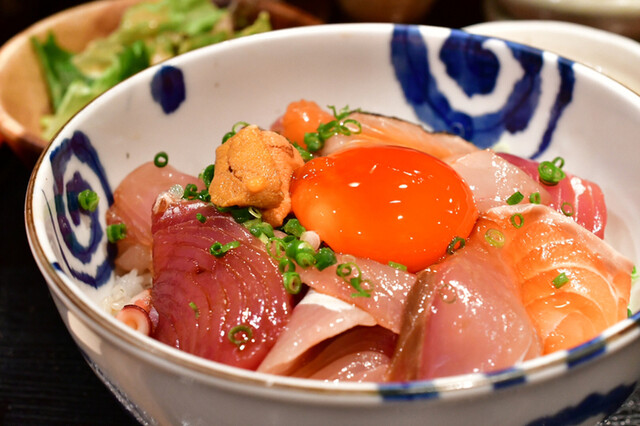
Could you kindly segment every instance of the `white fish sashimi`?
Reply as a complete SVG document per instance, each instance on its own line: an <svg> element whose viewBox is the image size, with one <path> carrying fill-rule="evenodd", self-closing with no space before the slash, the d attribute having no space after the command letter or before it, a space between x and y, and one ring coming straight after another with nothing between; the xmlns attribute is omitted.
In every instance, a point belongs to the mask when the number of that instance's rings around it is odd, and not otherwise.
<svg viewBox="0 0 640 426"><path fill-rule="evenodd" d="M377 324L373 317L361 309L328 295L320 293L310 289L303 299L294 309L291 317L285 329L274 346L258 368L258 371L273 374L287 375L302 361L306 352L316 345L322 342L358 325L371 326Z"/></svg>

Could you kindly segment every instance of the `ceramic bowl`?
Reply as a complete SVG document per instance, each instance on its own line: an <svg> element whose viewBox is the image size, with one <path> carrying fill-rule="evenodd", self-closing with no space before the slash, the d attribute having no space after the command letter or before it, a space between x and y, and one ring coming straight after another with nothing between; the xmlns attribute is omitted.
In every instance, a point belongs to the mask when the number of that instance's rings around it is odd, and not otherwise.
<svg viewBox="0 0 640 426"><path fill-rule="evenodd" d="M640 3L636 0L609 0L605 1L597 0L485 0L484 5L486 17L491 20L514 19L526 19L558 20L577 23L602 29L640 40Z"/></svg>
<svg viewBox="0 0 640 426"><path fill-rule="evenodd" d="M292 100L307 98L324 105L346 105L418 122L430 128L460 134L481 147L497 146L519 155L542 159L563 156L572 166L572 171L599 183L608 199L609 217L606 239L627 257L637 260L640 248L640 187L631 183L639 180L637 136L640 132L640 98L622 85L583 65L519 44L445 28L386 24L342 24L282 30L204 48L146 70L105 93L71 119L39 159L28 187L25 216L30 246L65 323L91 367L117 397L140 421L151 424L229 424L385 425L416 424L450 425L475 423L508 425L594 422L615 410L632 393L640 376L640 313L620 322L595 339L575 348L534 359L501 371L403 383L337 383L281 377L234 368L190 355L132 331L104 311L101 304L113 286L113 271L105 235L97 230L105 226L104 215L115 187L133 168L166 150L174 166L183 171L199 171L212 161L217 141L240 119L268 128ZM95 214L78 217L66 192L79 183L98 192L101 201ZM162 86L160 76L171 76L171 84Z"/></svg>
<svg viewBox="0 0 640 426"><path fill-rule="evenodd" d="M640 42L611 32L579 24L559 21L535 20L513 20L509 21L493 21L476 24L463 28L467 31L488 36L503 38L549 51L589 66L602 73L614 79L640 94L640 76L637 71L640 66Z"/></svg>
<svg viewBox="0 0 640 426"><path fill-rule="evenodd" d="M25 161L33 163L42 150L50 141L42 139L40 118L51 112L50 102L41 69L29 39L34 36L43 39L49 32L53 32L62 47L73 52L82 51L91 40L105 37L117 28L124 12L130 6L144 0L101 0L87 3L59 12L34 24L7 41L0 49L0 134ZM274 29L322 23L319 19L290 5L272 0L244 1L236 2L247 16L255 15L257 9L269 11Z"/></svg>

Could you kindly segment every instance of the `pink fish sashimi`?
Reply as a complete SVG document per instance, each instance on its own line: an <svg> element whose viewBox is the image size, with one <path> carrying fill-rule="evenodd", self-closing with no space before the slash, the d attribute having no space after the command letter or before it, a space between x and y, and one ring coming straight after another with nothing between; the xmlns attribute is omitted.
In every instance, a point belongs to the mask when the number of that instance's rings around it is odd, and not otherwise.
<svg viewBox="0 0 640 426"><path fill-rule="evenodd" d="M518 362L541 355L541 346L535 329L521 301L515 282L514 274L500 258L496 248L484 243L484 235L472 233L465 247L439 263L419 273L417 281L410 294L398 343L388 375L389 379L395 381L426 379L477 372L486 372L509 367Z"/></svg>
<svg viewBox="0 0 640 426"><path fill-rule="evenodd" d="M603 192L597 184L566 172L566 177L554 186L544 185L552 199L549 204L543 203L552 207L557 210L568 209L573 212L572 219L601 238L603 238L607 219L607 211ZM538 162L509 154L501 153L499 155L520 168L539 182Z"/></svg>
<svg viewBox="0 0 640 426"><path fill-rule="evenodd" d="M356 120L361 126L361 132L348 135L339 134L331 137L326 142L320 154L326 155L344 148L367 144L377 143L409 147L427 153L439 159L466 154L478 150L476 146L465 140L452 134L428 132L419 125L395 118L373 114L356 112L349 115L348 119Z"/></svg>
<svg viewBox="0 0 640 426"><path fill-rule="evenodd" d="M415 275L369 259L358 258L348 255L338 255L338 264L319 271L315 268L307 268L300 270L301 281L321 293L328 294L360 308L373 316L377 324L399 334L405 302L409 292L415 281ZM337 265L353 261L362 271L362 288L370 291L370 297L353 295L357 292L347 279L352 279L354 275L345 278L339 277L336 273ZM358 272L354 269L354 274Z"/></svg>
<svg viewBox="0 0 640 426"><path fill-rule="evenodd" d="M493 207L505 204L507 199L515 193L520 191L525 197L523 202L528 203L530 194L540 193L540 203L545 204L551 203L551 198L544 185L516 166L490 150L482 150L467 154L449 161L452 168L461 175L472 190L478 210L482 213Z"/></svg>
<svg viewBox="0 0 640 426"><path fill-rule="evenodd" d="M153 274L152 303L158 314L158 324L152 336L160 341L193 354L230 365L250 369L256 369L276 341L291 315L292 305L291 296L286 293L277 265L265 250L263 244L229 216L221 213L211 204L177 199L168 194L163 194L154 207L153 222ZM208 249L215 243L225 244L238 241L239 245L220 257L213 256ZM202 224L197 216L198 212L207 219Z"/></svg>
<svg viewBox="0 0 640 426"><path fill-rule="evenodd" d="M308 363L291 373L292 376L297 377L336 382L381 382L385 380L385 375L390 363L397 339L397 335L383 327L377 326L369 327L359 326L345 332L334 338L314 348L314 354Z"/></svg>
<svg viewBox="0 0 640 426"><path fill-rule="evenodd" d="M151 214L152 208L159 194L170 189L174 185L178 184L184 187L187 183L202 184L196 177L180 172L170 165L159 167L155 166L153 162L147 162L128 174L118 186L114 192L114 202L107 212L107 224L124 223L127 228L127 237L118 242L118 256L115 264L125 272L136 269L141 273L150 268L152 239L151 224Z"/></svg>
<svg viewBox="0 0 640 426"><path fill-rule="evenodd" d="M295 307L288 323L275 345L259 367L257 371L274 374L289 375L304 359L305 353L314 346L324 341L358 325L372 326L377 324L371 315L356 307L340 300L310 289L300 303Z"/></svg>

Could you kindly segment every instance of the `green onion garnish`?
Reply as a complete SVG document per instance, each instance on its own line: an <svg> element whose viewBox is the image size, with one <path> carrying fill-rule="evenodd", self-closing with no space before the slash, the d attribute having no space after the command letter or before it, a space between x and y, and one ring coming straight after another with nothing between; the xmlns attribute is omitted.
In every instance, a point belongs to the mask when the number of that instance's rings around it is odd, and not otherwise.
<svg viewBox="0 0 640 426"><path fill-rule="evenodd" d="M197 319L198 319L200 314L198 306L193 302L189 302L190 309L191 308L194 312L196 320Z"/></svg>
<svg viewBox="0 0 640 426"><path fill-rule="evenodd" d="M352 293L350 297L371 297L372 288L364 289L361 284L367 284L371 285L370 281L362 279L362 272L358 265L354 262L346 262L348 263L339 264L336 269L336 274L353 287L356 291L356 293ZM350 278L355 269L356 275Z"/></svg>
<svg viewBox="0 0 640 426"><path fill-rule="evenodd" d="M250 341L253 336L253 332L251 326L244 324L240 324L230 329L227 336L230 342L242 349L244 345ZM237 338L239 334L242 338Z"/></svg>
<svg viewBox="0 0 640 426"><path fill-rule="evenodd" d="M484 237L487 242L491 245L497 248L503 247L505 243L505 238L504 234L500 231L492 228L487 230Z"/></svg>
<svg viewBox="0 0 640 426"><path fill-rule="evenodd" d="M218 258L223 256L230 250L236 248L240 246L240 241L232 241L225 244L219 243L221 242L216 242L211 246L209 250L211 254Z"/></svg>
<svg viewBox="0 0 640 426"><path fill-rule="evenodd" d="M407 271L407 266L397 262L389 261L388 264L391 267L401 271Z"/></svg>
<svg viewBox="0 0 640 426"><path fill-rule="evenodd" d="M343 108L338 113L333 105L328 107L331 108L336 119L326 123L319 124L316 132L310 133L306 133L304 137L304 142L310 155L322 149L326 140L335 135L341 134L347 136L353 134L359 134L362 130L362 126L358 121L351 119L344 119L352 112L347 106ZM351 124L351 128L346 124Z"/></svg>
<svg viewBox="0 0 640 426"><path fill-rule="evenodd" d="M296 272L291 271L283 272L283 283L286 291L290 294L298 294L302 287L302 283L300 275Z"/></svg>
<svg viewBox="0 0 640 426"><path fill-rule="evenodd" d="M524 195L521 192L517 191L516 192L507 198L506 203L509 205L515 205L519 203L524 199Z"/></svg>
<svg viewBox="0 0 640 426"><path fill-rule="evenodd" d="M524 219L523 215L519 213L515 213L510 217L510 221L513 226L518 229L522 227L524 224Z"/></svg>
<svg viewBox="0 0 640 426"><path fill-rule="evenodd" d="M635 265L634 265L632 269L631 276L631 278L632 282L636 281L640 276L637 269Z"/></svg>
<svg viewBox="0 0 640 426"><path fill-rule="evenodd" d="M223 144L229 139L234 136L240 130L245 127L249 126L249 123L241 121L239 121L232 126L232 130L224 135L222 141Z"/></svg>
<svg viewBox="0 0 640 426"><path fill-rule="evenodd" d="M300 223L298 219L289 219L286 223L283 228L283 231L289 234L293 235L298 238L303 234L306 230Z"/></svg>
<svg viewBox="0 0 640 426"><path fill-rule="evenodd" d="M539 192L535 192L535 193L530 194L529 199L530 203L536 204L540 204L541 202L541 196Z"/></svg>
<svg viewBox="0 0 640 426"><path fill-rule="evenodd" d="M315 265L318 270L322 270L328 267L337 263L337 259L334 252L330 248L326 247L321 247L317 252L315 256L316 261Z"/></svg>
<svg viewBox="0 0 640 426"><path fill-rule="evenodd" d="M540 181L544 184L549 185L556 185L566 176L562 169L564 165L564 159L561 157L557 157L552 161L545 161L540 163L538 167L539 177Z"/></svg>
<svg viewBox="0 0 640 426"><path fill-rule="evenodd" d="M633 313L630 308L627 308L627 316L629 317L633 316Z"/></svg>
<svg viewBox="0 0 640 426"><path fill-rule="evenodd" d="M86 211L93 212L97 209L99 202L99 198L97 194L93 190L88 189L81 191L78 195L78 202L81 208Z"/></svg>
<svg viewBox="0 0 640 426"><path fill-rule="evenodd" d="M553 284L556 289L558 289L565 285L569 280L569 279L564 272L556 276L553 280Z"/></svg>
<svg viewBox="0 0 640 426"><path fill-rule="evenodd" d="M212 164L208 166L207 166L199 176L200 180L201 178L204 183L206 189L208 190L215 173L215 166L216 165Z"/></svg>
<svg viewBox="0 0 640 426"><path fill-rule="evenodd" d="M198 189L195 184L190 183L185 186L182 198L189 200L200 200L206 202L210 202L210 195L206 188L200 191Z"/></svg>
<svg viewBox="0 0 640 426"><path fill-rule="evenodd" d="M464 247L466 242L464 238L458 237L454 237L447 247L447 253L449 254L453 254L458 250Z"/></svg>
<svg viewBox="0 0 640 426"><path fill-rule="evenodd" d="M563 202L561 206L561 211L564 215L569 217L574 215L574 208L572 204L569 202Z"/></svg>
<svg viewBox="0 0 640 426"><path fill-rule="evenodd" d="M107 238L110 243L114 243L125 238L126 236L126 224L122 223L117 223L119 224L114 224L107 226L106 230Z"/></svg>
<svg viewBox="0 0 640 426"><path fill-rule="evenodd" d="M205 223L206 219L206 217L200 213L196 213L196 218L199 222L204 223Z"/></svg>
<svg viewBox="0 0 640 426"><path fill-rule="evenodd" d="M155 155L154 160L154 165L157 167L161 168L165 167L168 163L168 154L165 152L160 152Z"/></svg>

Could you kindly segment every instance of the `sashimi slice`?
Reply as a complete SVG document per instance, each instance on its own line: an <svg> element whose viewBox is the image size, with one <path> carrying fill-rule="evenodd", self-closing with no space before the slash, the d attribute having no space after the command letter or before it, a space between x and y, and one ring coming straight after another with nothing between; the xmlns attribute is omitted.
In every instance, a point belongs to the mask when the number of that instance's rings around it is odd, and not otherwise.
<svg viewBox="0 0 640 426"><path fill-rule="evenodd" d="M292 305L291 296L286 293L276 263L266 251L263 244L229 216L219 212L212 204L178 199L164 193L153 208L153 275L152 303L158 314L158 324L152 336L160 341L193 354L230 365L250 369L256 369L276 341L291 315ZM226 244L236 240L240 245L227 251L222 257L213 256L208 249L215 243ZM204 223L197 218L199 214L205 218Z"/></svg>
<svg viewBox="0 0 640 426"><path fill-rule="evenodd" d="M118 256L116 260L116 265L125 272L136 269L141 273L150 268L152 239L151 224L151 210L159 194L170 189L174 185L201 184L197 177L182 173L169 164L163 167L156 167L153 162L147 162L137 168L127 175L114 192L114 202L107 212L107 224L124 223L127 229L126 238L118 242Z"/></svg>
<svg viewBox="0 0 640 426"><path fill-rule="evenodd" d="M305 352L320 343L358 325L371 326L376 325L375 320L366 312L354 306L335 298L310 289L299 304L295 306L289 322L276 343L259 367L257 371L274 374L287 375L303 360Z"/></svg>
<svg viewBox="0 0 640 426"><path fill-rule="evenodd" d="M474 232L470 237L465 247L441 262L420 273L407 302L403 325L388 376L390 380L399 381L424 379L478 372L486 372L506 368L541 354L541 346L533 325L520 301L513 273L500 258L498 249L487 244L482 233Z"/></svg>
<svg viewBox="0 0 640 426"><path fill-rule="evenodd" d="M505 238L505 243L501 250L502 256L511 266L515 273L522 297L522 301L542 340L545 353L571 348L596 336L610 326L626 317L630 294L632 262L595 235L569 218L547 206L536 205L498 207L491 209L477 221L479 229L496 229L501 231ZM519 229L513 226L511 218L518 215Z"/></svg>
<svg viewBox="0 0 640 426"><path fill-rule="evenodd" d="M355 112L348 116L348 119L356 120L361 126L361 132L348 135L338 134L328 139L320 153L324 155L349 147L354 147L359 145L386 144L401 146L410 148L427 153L439 159L466 154L478 150L475 145L457 136L450 134L429 132L420 126L400 119L367 113Z"/></svg>
<svg viewBox="0 0 640 426"><path fill-rule="evenodd" d="M297 377L336 382L383 382L385 377L397 339L397 335L386 329L378 326L370 327L359 326L345 332L318 348L314 357L306 364L290 375Z"/></svg>
<svg viewBox="0 0 640 426"><path fill-rule="evenodd" d="M516 166L490 150L480 150L458 157L447 163L462 176L473 192L475 201L479 211L484 212L493 207L504 205L507 199L515 193L520 192L524 197L523 203L529 202L529 195L536 193L540 193L540 203L545 204L551 203L551 198L544 185Z"/></svg>
<svg viewBox="0 0 640 426"><path fill-rule="evenodd" d="M356 306L372 315L378 324L396 333L400 332L402 314L408 294L415 281L415 275L372 260L339 254L337 257L338 263L321 271L312 267L300 270L300 276L303 282L321 293L330 295ZM362 270L363 290L370 290L370 296L356 295L357 291L349 282L336 274L337 265L353 261Z"/></svg>
<svg viewBox="0 0 640 426"><path fill-rule="evenodd" d="M544 185L551 197L550 206L559 211L566 210L571 213L572 219L601 238L603 239L607 220L607 211L603 192L597 184L564 171L567 176L554 186ZM539 181L538 162L509 154L501 153L499 155L520 168L533 178Z"/></svg>

